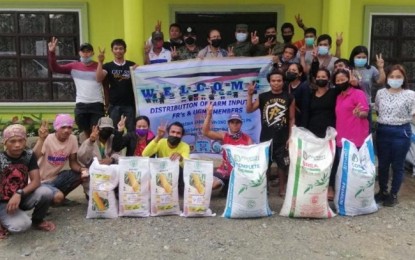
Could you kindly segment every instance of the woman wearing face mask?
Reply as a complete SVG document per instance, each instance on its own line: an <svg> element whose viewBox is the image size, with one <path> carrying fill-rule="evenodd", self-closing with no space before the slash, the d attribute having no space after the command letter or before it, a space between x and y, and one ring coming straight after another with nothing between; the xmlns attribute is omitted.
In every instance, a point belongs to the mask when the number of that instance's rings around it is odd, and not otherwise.
<svg viewBox="0 0 415 260"><path fill-rule="evenodd" d="M353 74L358 81L359 85L365 93L369 103L371 102L371 90L373 83L375 83L383 85L385 82L384 61L381 54L376 55L376 64L377 68L369 64L368 59L368 49L364 46L356 46L351 52L349 60L350 65L353 69Z"/></svg>
<svg viewBox="0 0 415 260"><path fill-rule="evenodd" d="M340 92L336 99L335 113L336 121L336 125L335 123L337 133L336 140L336 153L331 173L329 185L330 187L334 187L336 174L339 162L342 146L341 138L345 138L352 142L359 148L361 147L365 139L369 134L369 123L367 119L369 108L364 91L354 87L350 83L351 75L351 71L339 70L333 74L333 82ZM332 199L330 192L329 191L328 198Z"/></svg>
<svg viewBox="0 0 415 260"><path fill-rule="evenodd" d="M200 51L199 50L198 57L201 58L215 58L226 57L228 56L228 52L220 47L220 46L222 42L221 36L219 30L215 29L211 29L208 34L207 41L208 41L208 45Z"/></svg>
<svg viewBox="0 0 415 260"><path fill-rule="evenodd" d="M303 68L300 64L296 63L292 63L288 68L285 74L285 87L290 94L294 96L296 102L295 121L296 126L302 127L306 127L306 121L308 117L309 110L310 94L311 92L310 87L307 81L302 81L303 73Z"/></svg>
<svg viewBox="0 0 415 260"><path fill-rule="evenodd" d="M135 125L136 127L135 132L129 132L123 135L125 126L126 117L122 116L120 121L117 126L119 130L115 132L115 136L113 142L113 150L117 151L121 151L122 149L127 148L126 152L126 156L141 156L144 149L150 141L154 139L154 135L150 129L150 119L146 116L138 116L135 121Z"/></svg>
<svg viewBox="0 0 415 260"><path fill-rule="evenodd" d="M410 124L414 117L415 111L415 92L408 89L408 79L404 68L400 65L394 65L388 68L386 75L387 81L385 88L379 90L376 95L375 102L375 109L378 113L377 126L377 136L376 140L378 156L378 170L379 192L374 196L377 202L383 202L383 205L393 207L398 203L397 195L404 177L404 164L405 158L410 146L411 129ZM388 189L390 165L394 174L392 176L392 183L390 191Z"/></svg>

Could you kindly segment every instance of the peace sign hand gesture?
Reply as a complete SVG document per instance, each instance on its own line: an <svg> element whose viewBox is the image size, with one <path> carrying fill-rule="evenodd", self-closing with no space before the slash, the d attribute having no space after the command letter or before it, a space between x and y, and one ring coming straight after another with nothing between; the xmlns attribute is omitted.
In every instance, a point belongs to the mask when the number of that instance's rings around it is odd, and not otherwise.
<svg viewBox="0 0 415 260"><path fill-rule="evenodd" d="M99 127L94 125L92 128L92 131L89 138L90 142L92 142L92 143L96 141L99 135Z"/></svg>
<svg viewBox="0 0 415 260"><path fill-rule="evenodd" d="M98 62L103 63L105 59L105 48L102 49L102 51L100 47L98 47L99 53L97 59L98 57Z"/></svg>
<svg viewBox="0 0 415 260"><path fill-rule="evenodd" d="M177 49L176 46L172 46L171 49L171 54L172 58L176 58L178 55Z"/></svg>
<svg viewBox="0 0 415 260"><path fill-rule="evenodd" d="M376 54L376 64L378 69L383 69L384 67L384 61L382 57L382 56L381 52L380 54Z"/></svg>
<svg viewBox="0 0 415 260"><path fill-rule="evenodd" d="M343 38L342 36L343 32L337 33L336 31L336 46L340 47L341 46L343 42Z"/></svg>
<svg viewBox="0 0 415 260"><path fill-rule="evenodd" d="M228 47L228 57L234 57L235 55L233 51L234 47Z"/></svg>
<svg viewBox="0 0 415 260"><path fill-rule="evenodd" d="M38 135L41 140L45 140L49 133L48 128L48 122L46 120L42 120L40 127L38 131Z"/></svg>
<svg viewBox="0 0 415 260"><path fill-rule="evenodd" d="M247 90L247 92L249 96L251 96L255 93L256 83L257 82L252 82L254 83L249 83L247 87L248 92Z"/></svg>
<svg viewBox="0 0 415 260"><path fill-rule="evenodd" d="M126 117L127 116L121 115L121 118L118 124L117 123L118 130L119 132L123 132L125 127Z"/></svg>
<svg viewBox="0 0 415 260"><path fill-rule="evenodd" d="M58 41L59 40L55 37L52 37L52 39L48 44L48 48L49 52L55 52Z"/></svg>
<svg viewBox="0 0 415 260"><path fill-rule="evenodd" d="M257 45L259 42L259 37L257 35L257 31L253 31L255 32L251 33L251 42L253 45Z"/></svg>

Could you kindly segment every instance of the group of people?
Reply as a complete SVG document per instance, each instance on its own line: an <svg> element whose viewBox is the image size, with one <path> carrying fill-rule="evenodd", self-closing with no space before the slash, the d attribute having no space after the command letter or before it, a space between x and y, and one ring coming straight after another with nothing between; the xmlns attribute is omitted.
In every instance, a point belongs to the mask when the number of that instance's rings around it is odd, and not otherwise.
<svg viewBox="0 0 415 260"><path fill-rule="evenodd" d="M220 48L221 38L219 30L210 30L208 40L209 45L202 49L196 45L196 28L188 27L183 34L179 25L173 23L170 27L170 42L165 42L158 22L145 48L146 64L156 63L195 58L241 56L273 55L273 67L267 77L271 90L260 94L254 99L256 84L249 84L246 108L247 114L260 109L261 119L260 142L272 140L271 161L278 165L279 194L284 197L289 163L288 147L291 130L294 125L306 128L320 138L325 137L327 127L334 127L337 131L336 143L337 149L329 186L328 199L333 199L335 176L342 147L341 139L346 138L360 147L375 127L372 120L371 95L374 84L385 86L376 93L374 109L377 115L376 140L379 169L379 191L374 198L386 206L395 206L398 202L397 197L404 174L404 159L409 149L411 133L410 123L415 113L415 92L408 89L408 79L403 65L393 65L384 70L384 63L381 54L376 55L376 66L370 66L368 49L364 46L358 46L353 49L349 59L342 59L338 48L334 57L330 53L332 38L326 34L318 36L315 28L306 28L298 15L297 22L304 31L304 40L291 43L294 29L288 22L281 27L284 43L276 41L276 26L271 26L265 30L265 42L260 43L256 32L249 32L246 24L236 24L235 42L226 50ZM48 46L48 61L52 72L72 74L76 87L75 120L68 114L58 114L53 122L54 133L49 133L48 123L43 122L39 130L39 137L33 150L26 149L26 128L17 124L8 126L3 132L4 152L0 154L0 237L6 237L9 232L21 232L32 226L49 232L56 228L54 223L45 220L49 206L63 204L67 195L82 183L88 197L88 168L95 156L102 164L117 164L121 149L126 149L126 156L167 157L182 162L189 157L190 146L181 140L186 131L181 123L161 124L153 134L150 129L150 119L144 115L136 116L136 112L130 68L138 65L124 58L127 48L123 39L116 39L110 44L114 60L105 64L105 49L99 49L98 62L93 61L94 49L90 43L81 44L79 53L81 61L62 65L57 64L55 52L59 40L53 37ZM214 108L210 102L206 108L206 115L201 134L211 139L234 145L249 145L253 143L251 137L241 131L243 120L239 114L233 112L228 119L228 131L213 131L211 125ZM226 190L232 168L224 153L222 164L214 173L213 189ZM79 148L77 137L71 133L75 123L85 136ZM179 193L184 191L182 168L179 183ZM390 165L393 171L392 188L388 187ZM34 208L31 220L23 211ZM336 40L336 48L341 45L342 37L339 33ZM63 170L67 162L70 169Z"/></svg>

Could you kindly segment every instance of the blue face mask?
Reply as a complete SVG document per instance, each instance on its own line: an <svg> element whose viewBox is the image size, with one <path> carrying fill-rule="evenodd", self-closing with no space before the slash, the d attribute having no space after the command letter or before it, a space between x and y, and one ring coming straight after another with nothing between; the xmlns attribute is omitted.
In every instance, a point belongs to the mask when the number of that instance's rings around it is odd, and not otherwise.
<svg viewBox="0 0 415 260"><path fill-rule="evenodd" d="M329 51L329 50L328 46L318 46L318 54L321 55L327 55Z"/></svg>
<svg viewBox="0 0 415 260"><path fill-rule="evenodd" d="M363 68L367 63L367 58L355 58L354 61L355 67L359 68Z"/></svg>
<svg viewBox="0 0 415 260"><path fill-rule="evenodd" d="M387 81L387 83L391 88L396 89L400 88L403 84L404 79L392 79L388 78Z"/></svg>
<svg viewBox="0 0 415 260"><path fill-rule="evenodd" d="M248 34L246 33L236 33L236 39L238 42L242 42L246 41Z"/></svg>
<svg viewBox="0 0 415 260"><path fill-rule="evenodd" d="M306 38L305 39L305 44L308 46L313 46L314 42L314 37L308 37Z"/></svg>
<svg viewBox="0 0 415 260"><path fill-rule="evenodd" d="M84 57L80 57L80 61L85 64L87 64L91 62L92 60L92 56L90 57L86 57L86 58Z"/></svg>

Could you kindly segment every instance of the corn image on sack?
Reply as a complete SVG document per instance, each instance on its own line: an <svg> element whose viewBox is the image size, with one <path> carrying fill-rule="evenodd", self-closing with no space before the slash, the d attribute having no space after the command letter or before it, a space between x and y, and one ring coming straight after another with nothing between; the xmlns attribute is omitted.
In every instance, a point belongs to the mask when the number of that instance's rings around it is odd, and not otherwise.
<svg viewBox="0 0 415 260"><path fill-rule="evenodd" d="M195 217L214 216L217 214L212 214L210 207L209 209L212 190L213 178L213 161L192 160L186 159L184 161L184 168L183 173L185 188L184 192L183 205L183 212L180 216L189 217Z"/></svg>
<svg viewBox="0 0 415 260"><path fill-rule="evenodd" d="M151 195L151 216L170 215L180 215L180 211L178 193L179 165L179 160L173 161L168 158L157 158L155 159L151 158L149 164L151 179L150 185Z"/></svg>
<svg viewBox="0 0 415 260"><path fill-rule="evenodd" d="M280 212L280 216L315 218L330 218L336 216L328 205L327 194L331 169L334 160L335 150L335 138L337 133L335 129L330 127L327 129L325 138L318 138L311 132L305 128L293 127L290 139L289 148L290 163L286 194L282 208Z"/></svg>
<svg viewBox="0 0 415 260"><path fill-rule="evenodd" d="M240 145L224 145L223 148L233 168L230 177L225 212L224 210L223 217L230 218L250 218L270 216L272 215L269 205L267 195L267 187L266 172L268 167L269 153L269 148L271 141L258 144L246 146Z"/></svg>
<svg viewBox="0 0 415 260"><path fill-rule="evenodd" d="M118 165L103 165L99 164L98 159L95 157L89 169L90 181L89 200L87 214L87 218L118 218L118 204L115 195L114 190L118 184L118 177L117 173L118 169Z"/></svg>
<svg viewBox="0 0 415 260"><path fill-rule="evenodd" d="M142 217L146 217L150 216L150 182L149 159L148 157L120 157L118 165L119 187L119 216Z"/></svg>
<svg viewBox="0 0 415 260"><path fill-rule="evenodd" d="M356 215L369 214L377 211L378 208L374 198L374 191L376 175L374 147L373 146L372 135L369 135L365 140L362 146L358 150L355 144L346 139L342 138L342 143L343 147L336 176L336 185L334 203L339 215L356 216Z"/></svg>

